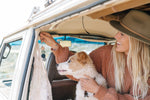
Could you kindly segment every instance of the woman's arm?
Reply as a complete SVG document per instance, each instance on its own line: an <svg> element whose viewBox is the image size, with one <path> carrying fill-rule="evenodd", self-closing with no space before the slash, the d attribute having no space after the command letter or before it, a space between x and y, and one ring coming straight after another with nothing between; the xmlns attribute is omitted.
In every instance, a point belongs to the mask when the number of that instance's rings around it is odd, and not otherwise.
<svg viewBox="0 0 150 100"><path fill-rule="evenodd" d="M80 79L81 86L83 90L93 93L95 97L99 100L134 100L134 98L132 94L132 92L133 94L132 89L131 89L130 93L123 94L117 93L117 91L113 88L106 88L102 86L97 84L96 81L88 76L85 76L88 78L84 79ZM140 98L137 100L150 100L150 88L149 90L146 97L144 99Z"/></svg>
<svg viewBox="0 0 150 100"><path fill-rule="evenodd" d="M40 35L41 42L45 42L47 45L51 47L51 51L54 53L56 62L58 65L59 63L67 61L67 60L69 57L70 56L74 54L73 52L70 52L68 47L63 47L55 41L51 35L49 33L45 32L41 32ZM75 81L79 81L73 77L74 76L66 75L69 79L71 79Z"/></svg>
<svg viewBox="0 0 150 100"><path fill-rule="evenodd" d="M73 52L70 52L68 47L63 47L55 41L51 35L49 33L45 32L41 32L40 35L41 42L45 42L47 45L51 47L51 51L54 53L56 61L56 63L59 63L67 61L68 57L74 54Z"/></svg>
<svg viewBox="0 0 150 100"><path fill-rule="evenodd" d="M123 94L117 93L115 89L113 88L109 88L107 89L101 86L99 86L99 90L98 90L96 94L95 92L95 97L99 99L97 100L134 100L134 96L133 98L132 93L131 91L129 94ZM150 100L150 93L147 93L147 96L143 99L139 98L138 100Z"/></svg>

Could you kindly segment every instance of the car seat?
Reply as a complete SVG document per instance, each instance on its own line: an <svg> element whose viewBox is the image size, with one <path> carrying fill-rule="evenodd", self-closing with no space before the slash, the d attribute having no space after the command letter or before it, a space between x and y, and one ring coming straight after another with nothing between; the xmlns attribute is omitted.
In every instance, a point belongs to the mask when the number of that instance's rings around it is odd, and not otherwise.
<svg viewBox="0 0 150 100"><path fill-rule="evenodd" d="M53 53L51 53L48 60L47 65L48 77L52 87L52 92L53 100L74 100L75 96L75 92L76 84L77 82L74 81L69 79L65 76L61 75L58 74L56 60L55 62L55 57Z"/></svg>

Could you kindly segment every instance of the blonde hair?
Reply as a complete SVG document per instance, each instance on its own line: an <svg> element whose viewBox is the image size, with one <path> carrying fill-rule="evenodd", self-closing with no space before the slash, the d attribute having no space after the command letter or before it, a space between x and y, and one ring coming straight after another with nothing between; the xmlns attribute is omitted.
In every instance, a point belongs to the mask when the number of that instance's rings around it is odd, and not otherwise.
<svg viewBox="0 0 150 100"><path fill-rule="evenodd" d="M147 81L149 77L150 71L150 46L132 37L129 37L129 51L127 57L127 64L129 72L132 78L133 93L134 99L138 100L139 97L144 98L147 94L148 89L149 87ZM116 46L115 44L112 50L113 59L115 75L115 87L117 91L121 93L124 85L124 81L125 65L126 61L125 58L126 58L124 53L118 52L116 52Z"/></svg>

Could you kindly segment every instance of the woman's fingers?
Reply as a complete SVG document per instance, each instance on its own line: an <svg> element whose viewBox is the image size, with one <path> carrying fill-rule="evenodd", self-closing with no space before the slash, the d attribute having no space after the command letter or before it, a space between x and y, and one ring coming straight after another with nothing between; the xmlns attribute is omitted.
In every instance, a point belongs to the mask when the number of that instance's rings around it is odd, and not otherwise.
<svg viewBox="0 0 150 100"><path fill-rule="evenodd" d="M89 76L87 75L84 76L87 78L81 78L80 81L81 88L86 91L93 93L97 93L95 92L97 91L99 86L96 81Z"/></svg>
<svg viewBox="0 0 150 100"><path fill-rule="evenodd" d="M46 44L46 38L44 37L40 37L41 42L45 42Z"/></svg>
<svg viewBox="0 0 150 100"><path fill-rule="evenodd" d="M40 36L52 37L49 33L45 32L40 32Z"/></svg>
<svg viewBox="0 0 150 100"><path fill-rule="evenodd" d="M48 36L41 34L40 37L46 39L50 39Z"/></svg>
<svg viewBox="0 0 150 100"><path fill-rule="evenodd" d="M44 38L40 36L41 43L42 42L45 42L43 41L44 39Z"/></svg>
<svg viewBox="0 0 150 100"><path fill-rule="evenodd" d="M57 49L58 48L57 43L49 33L45 32L41 32L40 34L40 38L41 42L44 42L51 47L55 49Z"/></svg>

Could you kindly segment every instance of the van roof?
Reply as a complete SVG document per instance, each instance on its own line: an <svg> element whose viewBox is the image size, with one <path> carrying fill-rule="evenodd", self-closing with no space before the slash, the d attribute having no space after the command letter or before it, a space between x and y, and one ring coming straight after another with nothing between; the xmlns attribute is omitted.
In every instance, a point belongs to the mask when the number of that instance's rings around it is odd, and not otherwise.
<svg viewBox="0 0 150 100"><path fill-rule="evenodd" d="M78 30L76 29L68 31L63 31L62 26L64 26L65 25L68 30L67 25L67 24L72 22L73 25L73 21L80 22L76 20L82 20L79 24L81 24L80 25L76 24L76 27L81 25L84 19L85 20L91 20L91 25L101 26L98 24L100 23L93 23L96 22L98 20L106 27L109 23L106 21L101 20L101 17L109 15L132 8L134 8L145 4L149 4L150 2L149 0L107 0L69 0L71 1L65 0L56 0L56 1L42 11L32 16L29 23L17 30L11 33L6 35L5 37L9 36L26 29L30 27L32 27L44 29L46 26L43 25L47 25L49 27L45 30L52 31L54 31L59 33L62 32L62 33L67 32L71 33L69 32L78 33L74 31L77 31L81 33L86 33L85 30L81 29L83 26L78 29ZM106 32L102 30L100 34L102 35L106 34L104 35L111 37L115 34L111 34L117 31L110 27L110 30L106 30L109 32ZM100 32L96 30L99 28L91 29L90 28L91 26L87 24L86 23L86 28L90 30L92 34L93 33L96 34ZM55 28L58 24L59 24L59 27ZM44 28L40 28L43 27L44 26Z"/></svg>

